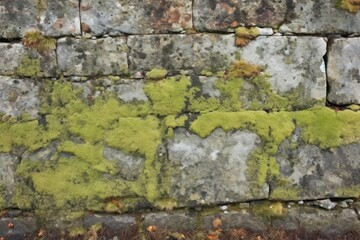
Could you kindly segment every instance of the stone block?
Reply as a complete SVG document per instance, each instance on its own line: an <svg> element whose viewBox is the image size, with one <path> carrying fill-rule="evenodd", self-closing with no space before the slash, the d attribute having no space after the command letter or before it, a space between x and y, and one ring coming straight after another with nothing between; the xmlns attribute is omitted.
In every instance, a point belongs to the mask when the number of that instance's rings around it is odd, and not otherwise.
<svg viewBox="0 0 360 240"><path fill-rule="evenodd" d="M337 5L339 1L335 0L319 0L315 1L301 0L292 0L288 2L288 8L286 21L280 28L280 32L287 32L311 34L355 33L360 33L360 12L356 13L351 13L338 7Z"/></svg>
<svg viewBox="0 0 360 240"><path fill-rule="evenodd" d="M23 113L29 113L32 117L37 118L39 110L39 101L37 96L39 89L39 85L36 81L29 79L20 79L9 77L4 76L0 76L0 112L14 117L18 117Z"/></svg>
<svg viewBox="0 0 360 240"><path fill-rule="evenodd" d="M170 195L177 200L180 206L202 204L220 204L226 202L236 202L249 200L267 198L269 189L266 183L262 186L254 187L253 179L247 177L247 166L250 155L257 147L261 143L260 139L256 134L246 131L238 131L231 133L226 133L220 129L215 130L211 135L206 138L202 138L183 129L177 129L173 140L169 140L168 147L169 160L172 168L175 172L172 178L172 185Z"/></svg>
<svg viewBox="0 0 360 240"><path fill-rule="evenodd" d="M112 0L83 0L80 7L81 19L81 24L83 32L88 32L95 35L100 35L109 34L113 36L124 33L129 34L146 34L157 33L180 32L192 27L192 0L175 0L167 1L163 0L159 1L149 0L144 1L140 0L132 0L134 1L122 0L118 1Z"/></svg>
<svg viewBox="0 0 360 240"><path fill-rule="evenodd" d="M360 164L359 160L360 152L360 142L341 146L333 149L322 149L318 146L298 143L297 147L293 149L289 149L289 145L286 140L280 147L278 153L275 157L280 167L280 175L283 180L283 183L273 183L270 198L285 200L315 199L328 198L334 198L359 197L359 187L360 179L359 174Z"/></svg>
<svg viewBox="0 0 360 240"><path fill-rule="evenodd" d="M170 74L177 73L181 70L191 70L198 74L205 69L210 69L215 72L223 70L235 60L237 48L234 45L235 38L233 34L226 35L214 34L181 35L159 35L129 36L128 43L130 49L129 58L131 72L134 73L142 70L147 71L156 68L166 69Z"/></svg>
<svg viewBox="0 0 360 240"><path fill-rule="evenodd" d="M0 2L0 38L8 38L10 39L23 37L29 29L37 29L44 33L47 36L79 35L80 33L79 2L76 0L4 0Z"/></svg>
<svg viewBox="0 0 360 240"><path fill-rule="evenodd" d="M331 44L328 56L328 77L329 89L328 100L332 103L339 105L354 104L360 104L360 38L353 38L345 39L335 39L333 43Z"/></svg>
<svg viewBox="0 0 360 240"><path fill-rule="evenodd" d="M260 26L276 27L285 20L287 9L286 1L284 0L277 1L273 0L268 1L254 0L256 1L236 0L194 0L194 22L195 28L199 31L233 31L234 28L240 25L251 26L255 25Z"/></svg>
<svg viewBox="0 0 360 240"><path fill-rule="evenodd" d="M145 214L144 217L143 226L146 227L151 226L155 226L159 228L160 229L165 229L189 231L196 229L196 217L192 216L189 216L189 215L183 212L174 212L168 213L161 212L157 213L153 213Z"/></svg>
<svg viewBox="0 0 360 240"><path fill-rule="evenodd" d="M313 102L319 100L325 103L326 93L326 76L325 63L323 58L326 52L326 42L323 38L311 37L285 37L281 36L265 37L260 36L241 49L240 54L242 59L250 63L263 67L265 73L271 75L268 79L271 85L273 90L281 95L296 90L299 92L299 99L294 101L299 101L299 107L309 107L313 105Z"/></svg>
<svg viewBox="0 0 360 240"><path fill-rule="evenodd" d="M242 210L238 211L231 211L226 213L222 213L215 215L208 215L204 217L204 229L213 229L213 220L218 217L220 217L222 222L221 229L227 230L236 229L245 229L253 231L258 233L261 232L265 232L270 225L270 219L268 219L253 213L251 210Z"/></svg>
<svg viewBox="0 0 360 240"><path fill-rule="evenodd" d="M117 38L106 38L94 40L86 39L61 38L58 42L57 51L58 63L60 68L65 76L80 76L123 75L127 75L128 73L127 52L126 39L121 37Z"/></svg>
<svg viewBox="0 0 360 240"><path fill-rule="evenodd" d="M17 75L27 77L55 77L57 74L57 70L56 55L55 50L51 49L43 53L38 52L36 49L29 48L17 43L13 44L7 43L0 43L0 75Z"/></svg>
<svg viewBox="0 0 360 240"><path fill-rule="evenodd" d="M310 207L294 207L287 210L287 214L281 218L273 219L271 223L271 227L278 229L282 229L286 231L303 231L308 234L316 233L323 238L320 239L333 239L339 236L344 235L349 232L359 232L360 222L357 215L353 209L335 209L330 211L322 209Z"/></svg>
<svg viewBox="0 0 360 240"><path fill-rule="evenodd" d="M20 162L19 158L13 155L5 153L0 153L0 188L2 195L1 193L0 202L0 208L9 207L11 207L10 202L11 197L15 194L14 190L15 186L15 172L17 164Z"/></svg>
<svg viewBox="0 0 360 240"><path fill-rule="evenodd" d="M112 233L117 234L127 230L130 231L130 229L135 229L137 228L136 223L136 218L130 215L122 214L124 215L102 214L86 214L84 217L83 224L84 222L84 227L89 229L92 226L96 224L102 224L103 227L107 227Z"/></svg>

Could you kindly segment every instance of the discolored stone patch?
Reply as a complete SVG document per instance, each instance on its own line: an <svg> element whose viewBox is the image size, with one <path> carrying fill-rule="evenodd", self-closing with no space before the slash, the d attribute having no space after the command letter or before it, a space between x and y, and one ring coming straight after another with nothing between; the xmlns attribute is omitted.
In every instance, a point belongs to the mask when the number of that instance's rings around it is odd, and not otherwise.
<svg viewBox="0 0 360 240"><path fill-rule="evenodd" d="M261 0L250 1L242 0L212 0L214 1L206 0L194 0L194 27L199 31L233 31L233 28L242 25L249 26L276 27L284 21L287 10L287 5L285 0L276 1L276 0L265 1Z"/></svg>
<svg viewBox="0 0 360 240"><path fill-rule="evenodd" d="M171 74L177 73L181 70L190 70L199 73L204 69L210 69L215 72L221 70L223 70L235 60L237 48L234 45L234 35L206 34L184 35L158 35L136 36L131 36L128 38L130 69L132 73L143 70L148 71L154 68L166 69Z"/></svg>
<svg viewBox="0 0 360 240"><path fill-rule="evenodd" d="M163 229L184 230L188 231L196 229L196 217L194 216L190 216L190 215L183 212L179 212L163 213L159 212L161 213L149 213L145 215L144 214L144 219L143 223L144 227L153 226Z"/></svg>
<svg viewBox="0 0 360 240"><path fill-rule="evenodd" d="M11 197L15 194L15 170L17 165L20 161L20 159L14 155L5 153L0 153L0 189L1 193L0 202L0 207L3 208L8 207L12 207L12 204L10 202Z"/></svg>
<svg viewBox="0 0 360 240"><path fill-rule="evenodd" d="M329 89L328 100L333 103L338 105L351 104L360 104L360 38L354 38L346 39L342 38L340 39L336 39L331 46L328 56L328 75Z"/></svg>
<svg viewBox="0 0 360 240"><path fill-rule="evenodd" d="M55 49L49 49L45 52L41 53L34 49L26 47L20 44L0 43L0 75L17 75L27 77L53 77L57 76L57 69L56 56Z"/></svg>
<svg viewBox="0 0 360 240"><path fill-rule="evenodd" d="M38 117L39 105L39 101L37 97L39 86L35 81L28 79L20 79L3 76L0 76L0 112L13 117L17 117L24 113L27 113L36 119Z"/></svg>
<svg viewBox="0 0 360 240"><path fill-rule="evenodd" d="M176 129L174 139L170 140L168 144L169 158L172 168L177 170L178 173L174 174L172 180L172 186L170 195L176 199L181 206L199 204L219 204L223 202L235 202L256 199L266 198L268 193L268 186L265 184L257 189L251 189L251 180L246 178L247 165L247 161L251 152L255 150L260 143L260 139L256 134L245 131L237 131L233 133L226 133L220 129L215 130L209 137L203 139L194 134L190 133L184 129Z"/></svg>
<svg viewBox="0 0 360 240"><path fill-rule="evenodd" d="M327 33L325 34L340 33L360 33L360 12L356 13L352 13L340 8L337 4L341 1L335 0L319 0L315 1L301 0L290 0L288 4L288 10L285 23L280 28L280 32L288 32L299 33L316 34Z"/></svg>
<svg viewBox="0 0 360 240"><path fill-rule="evenodd" d="M268 79L274 91L278 93L285 93L295 89L299 90L303 107L307 105L311 106L313 100L324 100L326 96L326 81L325 64L323 57L326 52L326 43L323 38L309 37L284 37L280 36L266 37L260 36L241 49L240 52L241 57L248 62L263 67L265 72L271 76Z"/></svg>
<svg viewBox="0 0 360 240"><path fill-rule="evenodd" d="M79 5L77 0L69 0L65 1L53 0L4 0L0 2L0 38L18 38L23 37L26 31L30 29L37 29L43 32L47 36L53 36L76 35L80 34L80 23L78 5Z"/></svg>
<svg viewBox="0 0 360 240"><path fill-rule="evenodd" d="M296 148L292 149L287 140L279 147L279 153L275 156L280 168L280 177L284 180L280 182L273 182L270 198L275 199L287 200L304 199L335 198L333 197L359 197L359 192L360 174L359 170L360 164L357 157L360 155L360 142L342 146L335 149L322 149L314 145L304 145L299 142ZM297 138L295 133L293 139Z"/></svg>
<svg viewBox="0 0 360 240"><path fill-rule="evenodd" d="M128 75L127 50L126 42L125 38L106 38L94 40L84 39L62 38L58 42L57 51L58 63L60 68L65 76L87 76L115 75Z"/></svg>
<svg viewBox="0 0 360 240"><path fill-rule="evenodd" d="M130 34L143 34L158 33L179 32L192 27L192 8L191 10L192 0L173 0L169 1L163 0L158 1L150 0L143 1L141 0L130 1L126 0L117 1L111 0L85 0L81 2L80 10L82 25L82 31L97 35L109 34L115 36L123 33Z"/></svg>

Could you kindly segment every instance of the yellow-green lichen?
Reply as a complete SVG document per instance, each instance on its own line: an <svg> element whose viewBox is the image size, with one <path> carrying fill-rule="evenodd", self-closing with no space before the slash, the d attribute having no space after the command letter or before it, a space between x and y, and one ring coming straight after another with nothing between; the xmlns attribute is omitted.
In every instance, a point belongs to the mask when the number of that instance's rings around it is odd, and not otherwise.
<svg viewBox="0 0 360 240"><path fill-rule="evenodd" d="M247 28L245 27L239 27L235 29L235 34L236 38L235 42L236 46L242 47L248 44L251 40L255 38L260 34L258 28L256 27Z"/></svg>
<svg viewBox="0 0 360 240"><path fill-rule="evenodd" d="M275 203L269 202L265 202L263 203L254 205L252 209L252 210L255 214L263 217L268 219L275 218L283 217L287 215L287 210L283 205L282 203L278 202L273 202Z"/></svg>
<svg viewBox="0 0 360 240"><path fill-rule="evenodd" d="M270 194L270 199L279 200L298 200L300 195L301 190L299 188L295 187L290 187L276 186L275 189L272 190Z"/></svg>
<svg viewBox="0 0 360 240"><path fill-rule="evenodd" d="M41 71L40 59L38 58L31 58L28 56L24 56L21 60L18 67L17 67L15 71L16 75L22 76L25 77L39 77L43 75Z"/></svg>
<svg viewBox="0 0 360 240"><path fill-rule="evenodd" d="M339 197L340 197L347 198L345 197L352 198L359 198L360 196L360 186L358 183L358 185L347 187L343 187L336 189L336 192Z"/></svg>
<svg viewBox="0 0 360 240"><path fill-rule="evenodd" d="M187 100L190 94L188 90L191 84L191 82L189 78L185 76L178 77L172 77L154 82L147 82L144 88L145 93L149 97L152 102L152 113L159 115L175 115L181 112L185 108Z"/></svg>
<svg viewBox="0 0 360 240"><path fill-rule="evenodd" d="M163 69L152 69L152 70L147 73L146 72L146 76L148 79L159 80L165 78L167 74L167 70Z"/></svg>
<svg viewBox="0 0 360 240"><path fill-rule="evenodd" d="M360 9L360 0L338 0L337 3L337 7L341 8L342 9L346 10L351 13L357 13Z"/></svg>

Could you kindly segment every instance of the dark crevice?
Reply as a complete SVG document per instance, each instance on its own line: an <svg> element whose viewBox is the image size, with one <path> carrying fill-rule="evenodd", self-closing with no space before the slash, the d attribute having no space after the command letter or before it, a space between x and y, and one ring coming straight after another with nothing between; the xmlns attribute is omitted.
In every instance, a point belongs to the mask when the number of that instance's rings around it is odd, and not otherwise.
<svg viewBox="0 0 360 240"><path fill-rule="evenodd" d="M82 22L81 17L81 1L83 0L79 0L78 9L79 18L79 22L80 26L79 25L80 31L80 35L83 35L83 33L81 25Z"/></svg>

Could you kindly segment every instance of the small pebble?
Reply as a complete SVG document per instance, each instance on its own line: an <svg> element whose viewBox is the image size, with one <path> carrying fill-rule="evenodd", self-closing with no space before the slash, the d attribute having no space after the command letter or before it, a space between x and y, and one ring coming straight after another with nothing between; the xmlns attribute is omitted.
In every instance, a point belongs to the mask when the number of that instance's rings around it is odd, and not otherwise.
<svg viewBox="0 0 360 240"><path fill-rule="evenodd" d="M299 206L300 205L304 204L304 201L300 200L301 201L298 201Z"/></svg>
<svg viewBox="0 0 360 240"><path fill-rule="evenodd" d="M222 211L226 211L228 208L228 206L224 205L225 206L221 206L220 208Z"/></svg>

